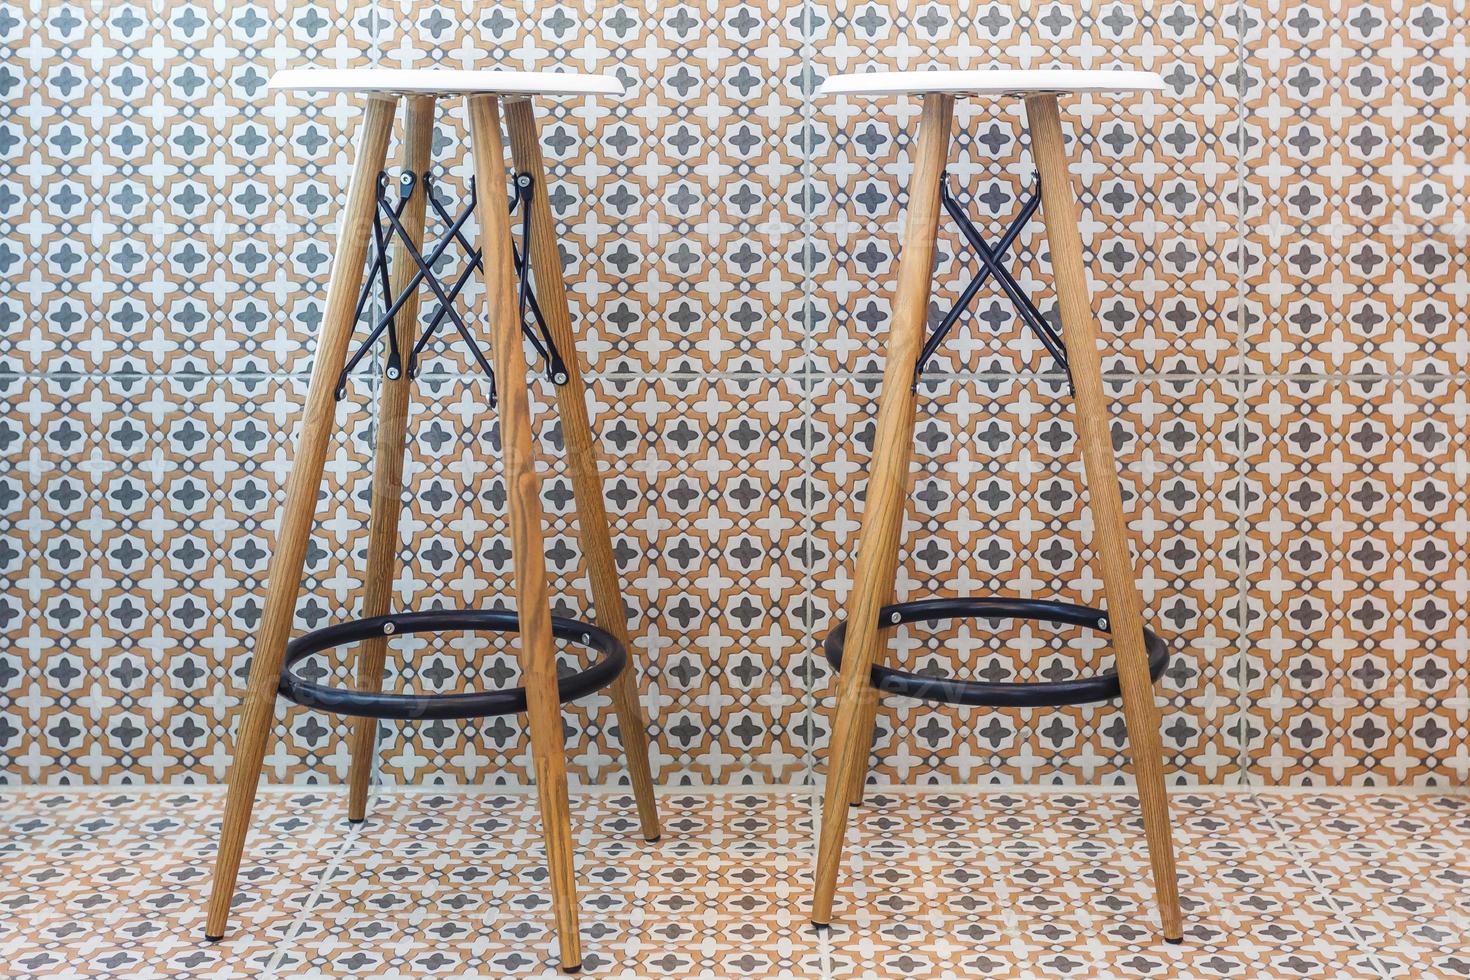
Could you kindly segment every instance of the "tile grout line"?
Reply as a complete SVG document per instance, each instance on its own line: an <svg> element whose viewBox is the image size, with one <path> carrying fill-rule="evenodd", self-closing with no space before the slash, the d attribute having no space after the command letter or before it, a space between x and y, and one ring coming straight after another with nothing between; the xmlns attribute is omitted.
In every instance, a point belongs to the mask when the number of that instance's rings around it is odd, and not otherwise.
<svg viewBox="0 0 1470 980"><path fill-rule="evenodd" d="M1265 805L1261 794L1249 789L1246 795L1268 822L1280 843L1284 845L1294 866L1308 875L1313 893L1328 903L1332 914L1339 924L1345 926L1355 945L1384 980L1393 980L1393 974L1384 963L1377 952L1363 940L1357 937L1356 926L1347 911L1341 907L1334 895L1319 884L1316 874L1304 859L1306 849L1293 838Z"/></svg>
<svg viewBox="0 0 1470 980"><path fill-rule="evenodd" d="M1242 786L1250 785L1250 726L1247 694L1249 645L1248 636L1250 582L1247 567L1249 555L1245 489L1248 472L1246 453L1247 402L1245 396L1246 377L1245 308L1246 284L1242 256L1246 239L1244 143L1245 97L1243 85L1236 85L1236 136L1235 197L1236 201L1235 254L1236 292L1236 374L1234 398L1236 499L1235 546L1237 565L1235 643L1236 654L1234 719L1233 724L1239 743L1236 755L1236 776ZM1237 77L1242 75L1246 58L1244 31L1245 3L1239 0L1234 5L1236 65Z"/></svg>
<svg viewBox="0 0 1470 980"><path fill-rule="evenodd" d="M801 253L804 315L801 418L804 458L802 463L806 484L802 524L807 537L803 576L806 600L810 604L816 592L815 561L812 549L817 531L815 499L812 492L816 479L814 440L815 411L814 394L819 377L816 367L817 341L815 334L815 286L809 235L805 235ZM813 867L819 851L822 795L817 778L817 726L820 702L816 688L815 609L808 604L808 617L802 628L808 647L800 652L808 659L805 667L806 687L804 708L806 716L806 800L811 827L807 842ZM802 176L802 221L805 230L813 229L815 162L812 155L812 138L815 131L814 99L802 98L803 129L801 170ZM814 16L811 0L802 0L801 26L802 68L800 76L803 87L810 85L816 72L812 31ZM820 980L833 980L831 930L815 930ZM810 913L799 929L810 930Z"/></svg>
<svg viewBox="0 0 1470 980"><path fill-rule="evenodd" d="M300 948L296 942L299 934L305 927L351 845L359 834L360 824L349 824L348 832L331 850L329 859L319 874L315 885L309 894L306 903L293 920L286 934L277 945L276 950L264 971L262 980L276 980L279 971L284 965L283 960L290 953Z"/></svg>
<svg viewBox="0 0 1470 980"><path fill-rule="evenodd" d="M806 727L806 801L811 827L808 841L813 867L817 860L820 836L822 794L818 791L816 731L820 704L816 686L815 639L815 611L810 605L816 590L813 547L816 537L816 507L813 490L816 480L814 440L815 408L813 394L816 389L815 285L809 234L804 237L801 253L804 315L801 416L803 455L802 467L806 482L802 524L807 540L803 576L808 615L802 631L808 646L800 653L806 657L804 707ZM815 131L813 99L802 98L802 218L804 230L812 230L815 199L813 192L814 168L811 139ZM813 12L811 0L802 0L802 58L801 85L810 85L815 70L812 41ZM816 930L818 962L821 980L832 980L830 930ZM810 916L801 929L810 929Z"/></svg>

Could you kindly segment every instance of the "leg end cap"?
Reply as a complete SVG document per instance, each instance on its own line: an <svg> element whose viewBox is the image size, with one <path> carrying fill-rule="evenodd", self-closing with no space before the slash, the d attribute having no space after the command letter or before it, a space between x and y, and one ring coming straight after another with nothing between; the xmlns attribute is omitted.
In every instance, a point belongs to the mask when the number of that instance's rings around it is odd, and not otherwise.
<svg viewBox="0 0 1470 980"><path fill-rule="evenodd" d="M1166 942L1173 945L1182 945L1184 941L1183 936L1177 938L1165 937Z"/></svg>
<svg viewBox="0 0 1470 980"><path fill-rule="evenodd" d="M222 941L223 938L223 934L213 935L206 933L203 938L208 942L212 943Z"/></svg>

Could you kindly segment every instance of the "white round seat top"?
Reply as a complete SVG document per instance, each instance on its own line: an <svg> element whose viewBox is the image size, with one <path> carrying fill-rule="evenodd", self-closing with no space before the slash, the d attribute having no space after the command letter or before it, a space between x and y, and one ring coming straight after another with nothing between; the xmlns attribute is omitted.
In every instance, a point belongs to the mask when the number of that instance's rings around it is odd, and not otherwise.
<svg viewBox="0 0 1470 980"><path fill-rule="evenodd" d="M343 92L444 95L497 94L564 96L585 95L600 96L620 96L626 93L623 83L615 76L560 72L537 72L493 70L358 68L342 69L320 68L298 68L279 71L269 80L268 89L279 91L296 91L316 93Z"/></svg>
<svg viewBox="0 0 1470 980"><path fill-rule="evenodd" d="M1027 69L981 69L977 70L933 70L836 74L824 81L816 93L821 96L843 95L869 97L938 93L959 96L1001 96L1043 93L1123 93L1163 91L1165 81L1155 72L1128 70Z"/></svg>

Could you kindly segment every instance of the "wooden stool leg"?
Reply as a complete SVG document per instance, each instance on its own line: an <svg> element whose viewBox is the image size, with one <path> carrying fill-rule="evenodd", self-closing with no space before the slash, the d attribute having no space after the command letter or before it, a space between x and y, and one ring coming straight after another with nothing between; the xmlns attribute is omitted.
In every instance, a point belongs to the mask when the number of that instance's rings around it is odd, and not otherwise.
<svg viewBox="0 0 1470 980"><path fill-rule="evenodd" d="M518 312L506 186L505 152L501 134L498 97L476 94L467 98L478 196L477 205L487 298L487 321L492 334L493 363L496 376L520 630L522 677L527 699L527 712L563 969L575 972L581 963L564 746L544 560L538 476L534 464L526 361Z"/></svg>
<svg viewBox="0 0 1470 980"><path fill-rule="evenodd" d="M611 689L644 837L652 842L661 836L654 787L649 765L647 729L639 699L636 667L613 550L596 447L588 416L585 387L573 333L554 221L549 203L545 167L531 99L506 100L504 109L515 169L532 177L530 266L534 274L535 293L550 335L566 365L566 381L555 389L576 505L580 540L587 564L597 624L617 638L628 652L628 665Z"/></svg>
<svg viewBox="0 0 1470 980"><path fill-rule="evenodd" d="M398 378L383 377L379 399L366 573L362 617L375 617L389 613L396 566L407 422L412 386L404 364ZM404 133L400 148L399 168L421 178L430 166L435 105L433 96L418 95L405 97ZM354 718L350 744L351 758L348 813L350 822L364 821L378 730L378 719ZM387 637L375 637L360 644L357 656L357 685L360 690L376 692L382 689ZM419 182L400 219L416 249L423 250L427 189ZM417 288L401 307L393 326L400 352L410 351L415 341L419 305ZM407 288L417 270L401 241L395 235L391 263L391 295L398 296Z"/></svg>
<svg viewBox="0 0 1470 980"><path fill-rule="evenodd" d="M254 650L246 697L240 719L205 928L206 937L219 940L224 934L268 738L271 732L279 676L291 627L335 413L334 391L354 326L354 315L376 204L376 183L383 167L397 102L396 97L370 97L357 141L357 156L340 226L323 319L305 405L269 573L268 592Z"/></svg>
<svg viewBox="0 0 1470 980"><path fill-rule="evenodd" d="M1078 222L1056 95L1036 95L1025 98L1032 151L1040 176L1043 215L1074 386L1077 428L1096 531L1094 538L1101 566L1135 776L1165 938L1179 942L1182 932L1168 803L1163 775L1160 724L1144 648L1141 600L1136 588L1109 425L1109 406L1102 380L1099 347L1103 339L1091 305Z"/></svg>
<svg viewBox="0 0 1470 980"><path fill-rule="evenodd" d="M857 733L867 733L867 738L860 741L857 758L851 768L851 777L845 792L850 806L860 806L864 800L866 789L866 777L871 762L876 733L876 718L880 702L879 691L870 684L862 693L862 699L858 711L858 719L855 723Z"/></svg>
<svg viewBox="0 0 1470 980"><path fill-rule="evenodd" d="M913 436L914 398L911 388L913 372L924 338L940 208L939 192L952 122L954 97L941 94L926 94L917 137L908 209L902 240L897 290L891 324L852 595L848 604L848 630L839 685L821 828L812 921L821 927L829 924L855 767L863 765L862 754L871 741L871 715L863 716L872 665L880 646L878 615L881 605L893 592Z"/></svg>

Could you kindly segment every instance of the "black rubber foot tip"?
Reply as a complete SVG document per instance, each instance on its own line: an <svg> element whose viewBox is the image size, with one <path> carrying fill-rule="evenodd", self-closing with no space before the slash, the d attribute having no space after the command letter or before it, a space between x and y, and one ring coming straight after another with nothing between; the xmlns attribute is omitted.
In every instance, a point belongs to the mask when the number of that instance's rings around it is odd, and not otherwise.
<svg viewBox="0 0 1470 980"><path fill-rule="evenodd" d="M661 841L662 835L660 834L652 837L645 837L645 841L648 843L657 843Z"/></svg>
<svg viewBox="0 0 1470 980"><path fill-rule="evenodd" d="M367 817L359 818L347 818L347 823L355 825L362 824L367 822Z"/></svg>
<svg viewBox="0 0 1470 980"><path fill-rule="evenodd" d="M854 808L859 807L862 805L861 801L854 801L849 803L849 806Z"/></svg>
<svg viewBox="0 0 1470 980"><path fill-rule="evenodd" d="M580 963L576 965L562 967L562 972L569 974L578 974L582 968Z"/></svg>
<svg viewBox="0 0 1470 980"><path fill-rule="evenodd" d="M204 937L205 940L212 943L222 941L223 937L223 934L219 935L211 935L206 933Z"/></svg>
<svg viewBox="0 0 1470 980"><path fill-rule="evenodd" d="M830 925L826 923L811 922L811 925L814 930L819 932L830 929Z"/></svg>
<svg viewBox="0 0 1470 980"><path fill-rule="evenodd" d="M1165 937L1165 941L1170 944L1175 945L1183 945L1184 940L1182 936L1178 938L1171 938Z"/></svg>

